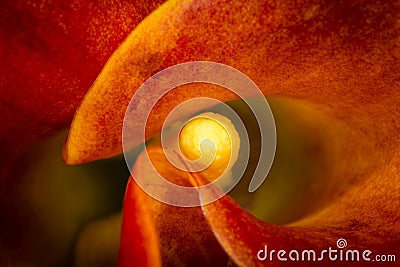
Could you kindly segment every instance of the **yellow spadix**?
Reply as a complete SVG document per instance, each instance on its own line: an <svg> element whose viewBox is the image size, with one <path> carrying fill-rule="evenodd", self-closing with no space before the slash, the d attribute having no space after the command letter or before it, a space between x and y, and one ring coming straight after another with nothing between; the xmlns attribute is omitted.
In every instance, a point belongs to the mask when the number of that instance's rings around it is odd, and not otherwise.
<svg viewBox="0 0 400 267"><path fill-rule="evenodd" d="M181 151L186 158L192 161L195 161L196 165L203 169L205 176L213 180L219 177L223 174L228 174L233 164L237 160L240 144L240 138L235 128L229 119L221 115L209 112L197 116L187 122L180 132L179 141L179 146Z"/></svg>

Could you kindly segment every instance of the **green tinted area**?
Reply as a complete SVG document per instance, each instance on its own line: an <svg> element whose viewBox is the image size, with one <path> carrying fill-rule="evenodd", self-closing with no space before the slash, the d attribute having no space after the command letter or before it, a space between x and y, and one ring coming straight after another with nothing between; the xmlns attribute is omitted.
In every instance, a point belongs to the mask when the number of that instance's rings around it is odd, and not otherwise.
<svg viewBox="0 0 400 267"><path fill-rule="evenodd" d="M260 132L255 118L243 101L235 101L228 103L242 118L248 131L250 142L250 158L248 166L244 175L237 186L230 192L230 196L234 198L242 207L260 219L277 224L286 224L294 221L314 211L325 204L325 194L329 188L329 173L327 152L324 145L324 117L301 101L278 98L267 98L274 115L277 133L277 144L274 162L268 176L260 188L253 193L248 193L248 187L259 158L260 148Z"/></svg>

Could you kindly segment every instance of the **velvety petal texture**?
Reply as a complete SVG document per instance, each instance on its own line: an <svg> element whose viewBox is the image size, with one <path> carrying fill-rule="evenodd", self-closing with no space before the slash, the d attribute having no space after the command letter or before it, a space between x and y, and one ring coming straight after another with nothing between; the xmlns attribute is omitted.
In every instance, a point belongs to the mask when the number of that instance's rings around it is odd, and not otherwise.
<svg viewBox="0 0 400 267"><path fill-rule="evenodd" d="M123 218L121 234L121 242L118 263L118 267L143 266L161 266L161 258L159 241L152 215L147 205L148 197L135 182L132 178L130 178L127 187L124 202Z"/></svg>
<svg viewBox="0 0 400 267"><path fill-rule="evenodd" d="M243 72L256 82L265 95L283 96L307 100L309 102L323 104L332 115L348 122L352 128L373 128L374 121L361 119L365 114L377 111L388 115L374 117L380 120L384 118L391 120L396 117L387 105L388 96L393 99L397 98L399 54L397 13L399 4L394 0L383 3L366 1L347 1L336 3L325 1L279 1L205 1L168 1L148 17L131 34L111 58L78 109L65 148L65 160L70 163L80 163L121 153L121 130L126 107L137 88L153 74L169 66L186 61L205 60L225 63ZM148 136L158 133L168 111L183 100L185 93L181 91L163 99L163 110L158 110L157 117L150 118ZM208 90L208 96L221 99L219 90ZM222 98L226 101L233 99L234 95L224 93ZM379 133L379 138L385 139L384 135L394 133L390 130L384 134Z"/></svg>
<svg viewBox="0 0 400 267"><path fill-rule="evenodd" d="M135 219L139 221L149 212L152 216L154 225L160 243L161 255L163 266L226 266L229 258L216 239L214 234L208 224L200 207L185 208L172 206L159 201L149 196L141 190L131 177L127 190L127 196L125 197L123 226L132 227ZM145 151L140 155L132 171L132 176L139 176L145 179L154 174L155 170L164 177L168 177L170 181L183 186L191 186L188 176L189 174L177 169L170 164L165 156L161 147L150 147L146 150L155 169L151 166L150 161L146 160ZM135 236L123 230L122 235L120 257L124 259L127 264L122 266L136 266L137 258L132 251L134 247L128 244L124 244L124 240L134 240ZM135 214L131 219L124 216L130 216L131 208L129 208L136 203L140 206L143 211ZM152 225L148 223L147 225L141 225L140 227L148 228ZM171 191L161 189L166 194L171 194ZM148 248L150 251L158 249L154 246ZM128 224L126 221L132 221Z"/></svg>
<svg viewBox="0 0 400 267"><path fill-rule="evenodd" d="M400 217L396 208L400 204L398 196L399 188L399 179L394 179L383 171L382 175L370 177L370 180L344 194L333 204L314 215L288 226L278 226L259 220L238 206L230 197L226 196L220 200L210 204L202 206L205 215L220 243L239 266L279 266L294 263L298 266L339 266L364 266L368 265L375 266L381 266L383 262L375 262L375 255L398 255L400 225L399 221ZM347 247L342 249L343 253L342 259L345 259L347 250L359 250L359 261L351 260L341 260L337 243L338 239L346 239ZM290 260L289 253L293 250L298 251L301 259L303 250L313 250L317 253L314 259L302 261ZM327 252L321 259L321 252L330 248L336 250L336 254L332 254L335 260L330 260ZM363 250L368 250L372 252L368 257L371 261L367 262L362 259ZM279 250L285 250L286 254L282 256L288 262L283 262L276 257ZM384 180L383 184L391 186L392 190L388 192L389 188L382 189L382 180ZM202 192L201 198L207 198L206 194L215 194L215 192ZM397 266L395 261L384 263L389 266ZM265 258L263 262L257 257ZM399 170L397 170L396 176L399 177ZM297 256L292 254L293 259ZM201 180L201 176L196 177Z"/></svg>
<svg viewBox="0 0 400 267"><path fill-rule="evenodd" d="M75 183L73 179L68 179L70 175L79 180L80 176L69 169L57 172L65 167L58 156L61 150L60 145L55 144L50 148L45 145L37 146L38 141L53 135L53 131L68 127L81 100L114 50L144 17L160 5L162 1L30 1L0 1L0 109L1 117L0 138L0 205L1 209L0 230L0 266L59 266L65 262L66 256L72 262L71 255L65 255L71 252L73 243L79 229L82 218L88 218L100 209L87 207L91 205L88 201L74 205L78 199L94 197L92 189L81 185L79 189L88 190L86 195L74 189L75 199L69 198L71 194L69 186ZM55 152L50 156L46 155L50 151ZM37 169L45 171L35 173ZM108 200L106 206L113 201Z"/></svg>
<svg viewBox="0 0 400 267"><path fill-rule="evenodd" d="M0 68L1 75L0 82L0 110L2 114L2 123L7 126L0 129L0 148L3 152L1 156L18 152L20 148L44 133L57 128L68 126L80 101L97 76L105 63L116 48L143 18L159 5L163 1L115 1L111 2L97 1L11 1L6 0L0 2L0 55L1 59Z"/></svg>
<svg viewBox="0 0 400 267"><path fill-rule="evenodd" d="M205 215L221 245L237 264L245 266L262 264L255 258L265 242L273 248L292 248L317 249L332 245L340 238L346 238L352 248L369 249L377 253L394 253L400 242L399 208L400 102L400 46L399 1L298 1L205 1L169 1L149 16L131 34L111 58L79 107L65 146L65 160L70 163L79 163L111 156L121 152L121 130L126 107L137 88L154 73L174 64L196 60L216 61L235 67L253 79L266 96L275 96L299 100L311 110L319 114L314 123L325 135L324 144L331 169L327 174L332 191L328 197L330 203L314 214L288 227L280 227L259 221L238 207L229 197L202 207ZM162 106L148 122L147 136L152 136L160 131L165 118L169 111L187 97L201 96L204 91L208 96L227 101L238 97L208 85L196 85L198 90L190 91L189 86L178 88L175 94L166 95L161 101ZM137 144L145 140L136 140Z"/></svg>

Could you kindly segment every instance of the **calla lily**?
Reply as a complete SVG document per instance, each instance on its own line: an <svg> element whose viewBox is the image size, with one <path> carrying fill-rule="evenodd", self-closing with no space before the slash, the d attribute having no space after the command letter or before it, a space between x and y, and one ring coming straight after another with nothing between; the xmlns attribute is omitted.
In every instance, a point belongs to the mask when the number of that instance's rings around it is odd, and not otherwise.
<svg viewBox="0 0 400 267"><path fill-rule="evenodd" d="M265 95L298 99L308 110L308 116L316 118L313 125L325 134L323 144L329 164L328 172L330 189L327 194L325 205L313 214L289 226L276 226L261 222L242 210L228 197L202 207L204 217L223 248L238 265L249 266L263 264L256 258L257 250L265 241L278 247L319 248L344 236L361 248L378 247L384 254L398 250L399 215L395 207L399 206L398 167L398 155L397 148L399 124L397 111L399 107L398 76L399 63L397 54L399 30L395 12L399 7L397 2L378 3L346 2L329 4L318 1L304 1L300 3L257 1L215 2L209 1L169 1L149 16L128 37L120 48L114 53L77 111L64 151L66 162L77 163L111 156L121 152L121 132L124 113L131 96L144 81L159 70L178 63L195 60L208 60L224 63L239 69L255 81ZM209 85L187 86L166 95L154 108L149 118L146 133L149 137L160 131L165 117L179 103L190 98L206 96L225 101L234 100L237 96ZM144 168L139 159L134 169ZM169 223L157 221L155 226ZM144 140L132 140L138 144ZM161 235L160 240L169 237Z"/></svg>
<svg viewBox="0 0 400 267"><path fill-rule="evenodd" d="M352 1L333 3L318 1L283 2L263 1L170 1L166 2L143 20L114 52L77 109L63 152L64 160L71 164L84 163L113 156L122 153L121 131L126 109L132 96L144 81L159 71L176 64L194 60L212 61L226 64L239 70L251 78L259 87L265 96L282 98L291 103L307 118L315 131L323 134L315 135L327 165L321 173L326 179L315 179L316 188L328 187L314 202L319 203L313 211L289 225L279 226L260 220L241 208L232 198L226 196L212 203L193 208L180 208L161 203L146 195L131 178L128 183L124 203L119 266L196 265L226 265L229 261L241 266L274 265L281 266L283 262L275 261L263 262L256 256L266 243L275 250L286 249L325 249L344 237L353 249L372 250L377 253L395 255L399 250L400 214L398 210L400 202L399 129L400 92L399 87L399 3L395 1L382 2ZM237 95L215 85L203 84L189 84L177 88L165 95L154 107L148 121L146 132L148 139L161 131L166 116L181 102L196 97L211 97L224 102L238 99ZM38 107L39 102L46 106L47 101L24 101L19 99L20 93L10 100L5 98L4 103L20 103L22 115L37 107L39 122L54 118L51 124L34 123L39 130L33 130L35 138L47 130L67 124L79 100L102 66L95 61L92 74L84 78L65 76L65 81L87 81L84 85L74 85L79 96L56 107L47 114L61 113L65 116L46 117ZM170 180L187 185L196 186L208 183L208 178L200 174L184 173L173 168L167 161L160 146L146 149L157 170ZM151 173L143 151L136 161L131 175L143 177ZM96 46L89 42L87 47L103 55L103 64L115 47L111 45ZM0 137L8 140L12 127L17 128L26 121L23 115ZM211 191L199 191L200 202L221 190L214 187ZM15 72L12 73L4 84L14 84ZM25 71L37 79L41 72L35 73L29 68ZM17 141L11 141L4 151L11 151ZM365 262L340 262L344 265L358 264L363 267ZM77 60L69 63L72 69L80 67ZM138 145L144 141L133 138L131 146ZM324 261L324 265L336 266L337 262ZM17 57L6 62L17 63ZM296 262L297 266L311 262ZM10 73L6 64L5 73ZM50 83L52 79L42 78ZM77 69L78 75L84 71Z"/></svg>

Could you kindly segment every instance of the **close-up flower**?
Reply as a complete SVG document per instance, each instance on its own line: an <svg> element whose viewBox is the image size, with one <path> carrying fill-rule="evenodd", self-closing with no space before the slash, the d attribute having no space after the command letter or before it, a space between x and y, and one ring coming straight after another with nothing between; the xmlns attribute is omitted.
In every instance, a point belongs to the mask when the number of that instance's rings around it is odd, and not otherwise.
<svg viewBox="0 0 400 267"><path fill-rule="evenodd" d="M17 1L5 0L0 3L0 109L2 116L0 135L0 266L309 266L397 266L400 254L400 0L374 1L361 0L329 1L318 0L282 1L179 0L113 1L88 0L62 1L57 0Z"/></svg>

